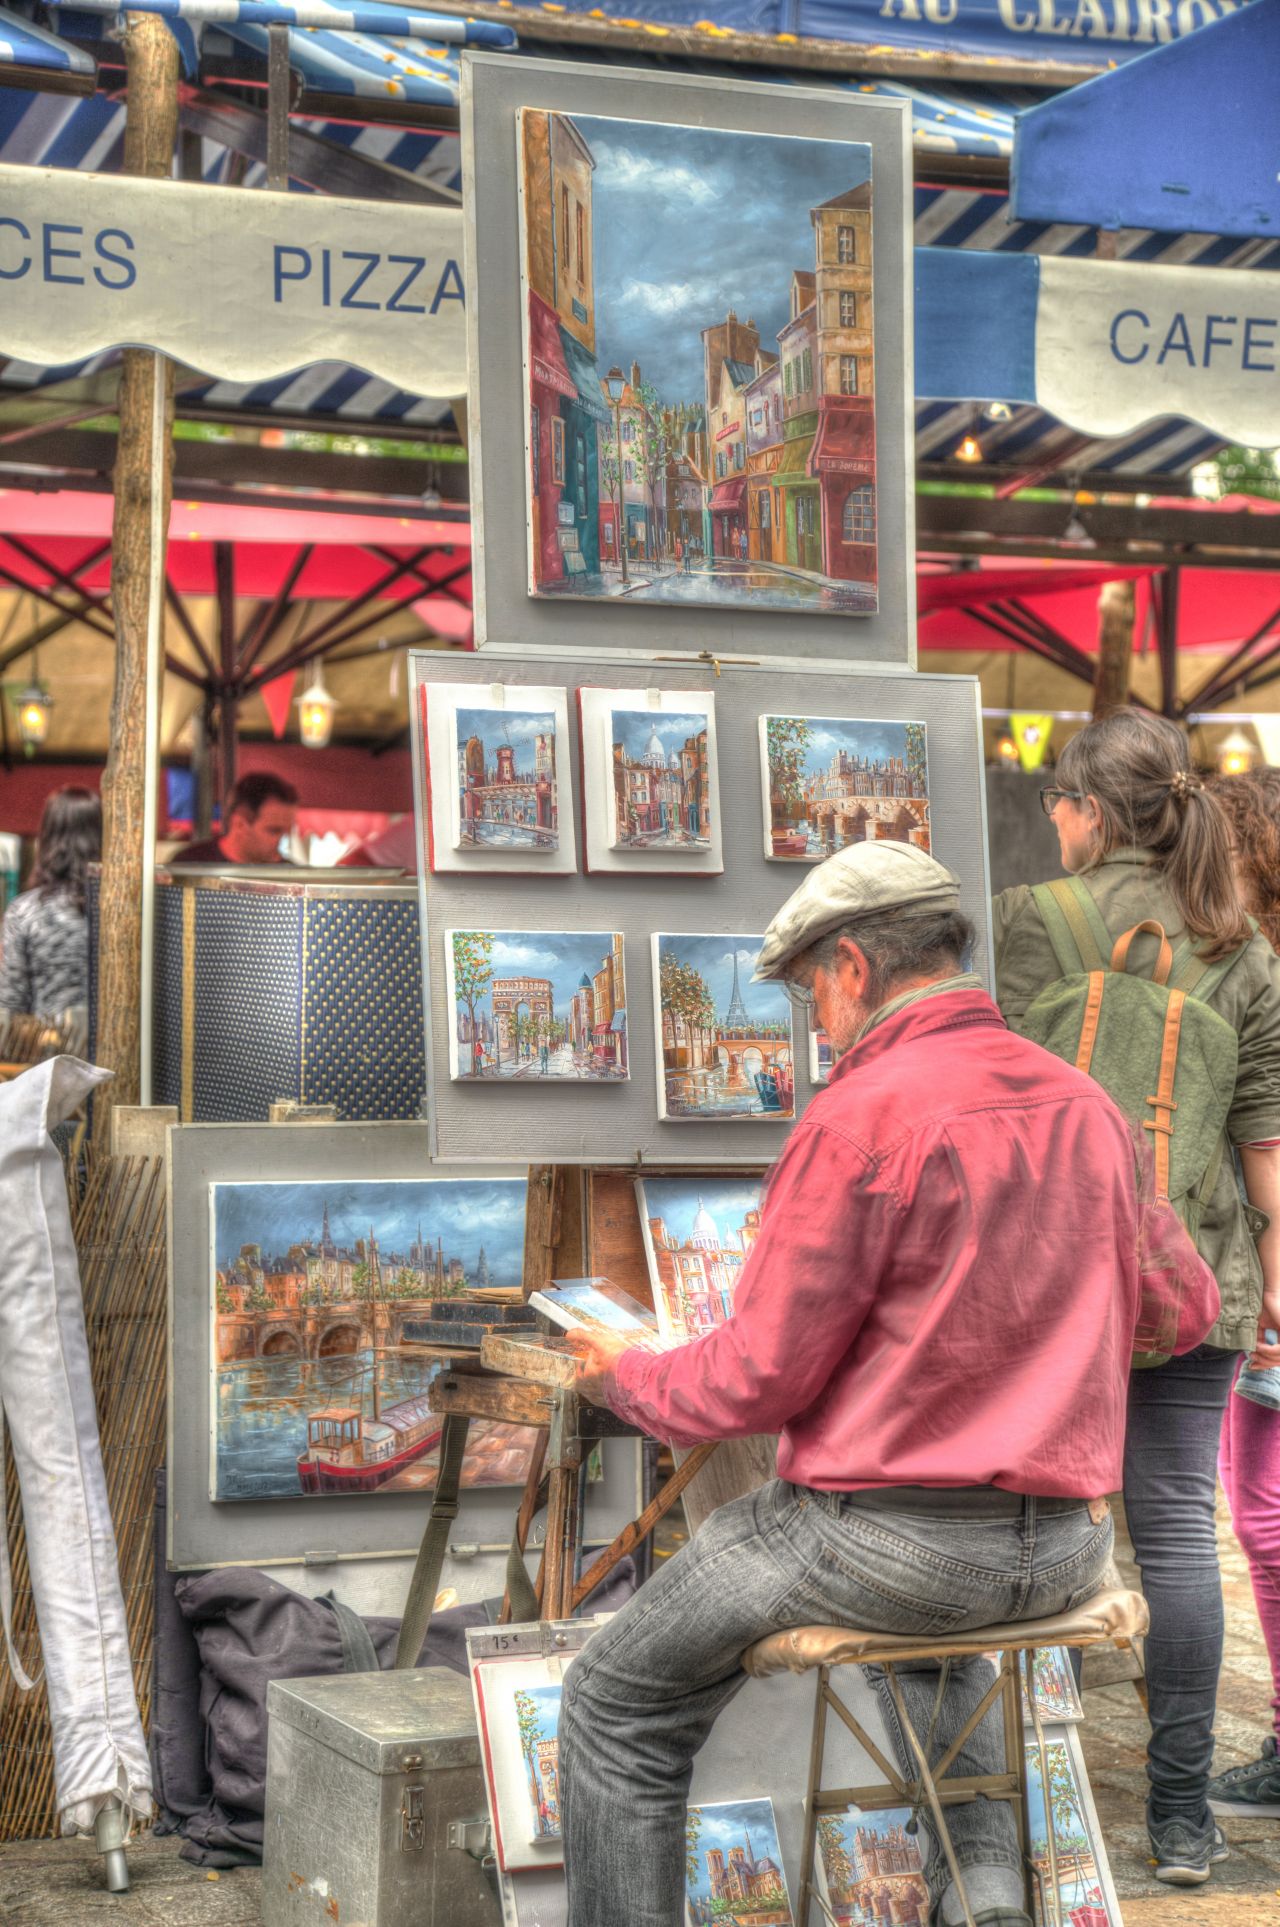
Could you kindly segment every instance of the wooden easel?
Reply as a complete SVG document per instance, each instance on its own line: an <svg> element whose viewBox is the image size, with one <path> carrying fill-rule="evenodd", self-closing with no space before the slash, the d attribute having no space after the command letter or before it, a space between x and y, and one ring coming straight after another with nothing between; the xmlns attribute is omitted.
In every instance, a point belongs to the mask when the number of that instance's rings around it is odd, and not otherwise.
<svg viewBox="0 0 1280 1927"><path fill-rule="evenodd" d="M774 1474L774 1440L752 1439L705 1443L688 1452L651 1502L576 1578L581 1525L583 1464L595 1442L607 1437L641 1436L612 1413L579 1399L573 1357L561 1340L494 1334L483 1339L479 1355L456 1356L430 1389L430 1408L444 1417L440 1472L401 1627L395 1665L413 1667L427 1632L450 1526L457 1515L457 1484L470 1421L484 1419L533 1428L535 1435L526 1482L515 1523L501 1621L567 1618L626 1556L637 1549L682 1496L693 1528L725 1501L752 1489ZM529 1169L522 1295L546 1288L556 1276L605 1275L649 1306L652 1296L634 1194L633 1171L542 1165ZM523 1558L532 1522L544 1499L548 1515L543 1556L536 1583L529 1584Z"/></svg>

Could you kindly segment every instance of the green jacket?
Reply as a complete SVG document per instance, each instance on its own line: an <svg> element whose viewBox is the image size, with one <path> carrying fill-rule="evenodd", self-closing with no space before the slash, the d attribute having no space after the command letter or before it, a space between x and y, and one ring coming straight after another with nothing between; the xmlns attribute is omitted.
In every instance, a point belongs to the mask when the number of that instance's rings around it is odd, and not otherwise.
<svg viewBox="0 0 1280 1927"><path fill-rule="evenodd" d="M1240 1064L1226 1131L1234 1146L1280 1137L1280 959L1260 933L1255 933L1241 957L1206 1001L1237 1030ZM1232 1161L1225 1160L1201 1223L1198 1248L1217 1276L1223 1312L1205 1342L1226 1350L1249 1349L1255 1340L1263 1283L1254 1237L1267 1220L1242 1203ZM998 1003L1008 1022L1014 1027L1038 994L1062 975L1029 887L1018 886L995 897L993 909ZM1160 922L1174 946L1188 934L1167 888L1148 851L1118 851L1082 876L1113 938L1148 917ZM1151 968L1157 939L1145 933L1134 942L1131 969Z"/></svg>

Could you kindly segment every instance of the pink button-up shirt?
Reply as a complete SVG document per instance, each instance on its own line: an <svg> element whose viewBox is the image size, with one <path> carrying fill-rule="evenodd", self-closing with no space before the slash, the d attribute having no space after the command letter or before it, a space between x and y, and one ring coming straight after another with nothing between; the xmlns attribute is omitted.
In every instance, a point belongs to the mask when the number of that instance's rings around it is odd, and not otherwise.
<svg viewBox="0 0 1280 1927"><path fill-rule="evenodd" d="M985 991L958 986L890 1013L838 1061L828 1087L814 1098L771 1176L758 1239L740 1277L732 1319L706 1336L665 1355L632 1348L617 1361L610 1403L649 1433L680 1443L780 1430L780 1476L820 1489L991 1484L1020 1493L1091 1498L1120 1487L1128 1373L1134 1349L1184 1352L1200 1342L1218 1314L1218 1287L1169 1208L1145 1197L1131 1129L1099 1085L1009 1029Z"/></svg>

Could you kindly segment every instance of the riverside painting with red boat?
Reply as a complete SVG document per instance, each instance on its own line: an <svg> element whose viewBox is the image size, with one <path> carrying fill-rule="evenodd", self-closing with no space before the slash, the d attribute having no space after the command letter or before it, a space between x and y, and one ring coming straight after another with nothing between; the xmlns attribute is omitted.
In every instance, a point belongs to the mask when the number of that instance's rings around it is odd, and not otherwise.
<svg viewBox="0 0 1280 1927"><path fill-rule="evenodd" d="M210 1313L214 1383L211 1497L223 1501L431 1490L436 1482L441 1422L428 1408L429 1386L444 1364L414 1340L440 1303L521 1282L526 1186L523 1178L418 1181L218 1184L213 1187ZM525 1476L531 1434L525 1428L479 1422L472 1425L463 1474L464 1485L520 1484Z"/></svg>

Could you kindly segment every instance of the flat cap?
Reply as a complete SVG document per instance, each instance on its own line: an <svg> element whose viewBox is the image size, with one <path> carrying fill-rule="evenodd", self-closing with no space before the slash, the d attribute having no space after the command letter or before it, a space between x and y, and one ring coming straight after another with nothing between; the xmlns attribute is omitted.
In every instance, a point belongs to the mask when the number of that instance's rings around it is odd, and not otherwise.
<svg viewBox="0 0 1280 1927"><path fill-rule="evenodd" d="M767 928L752 981L779 979L788 964L800 953L845 922L893 911L913 910L922 915L957 909L959 902L959 879L928 853L915 846L889 840L851 844L817 865L784 904Z"/></svg>

